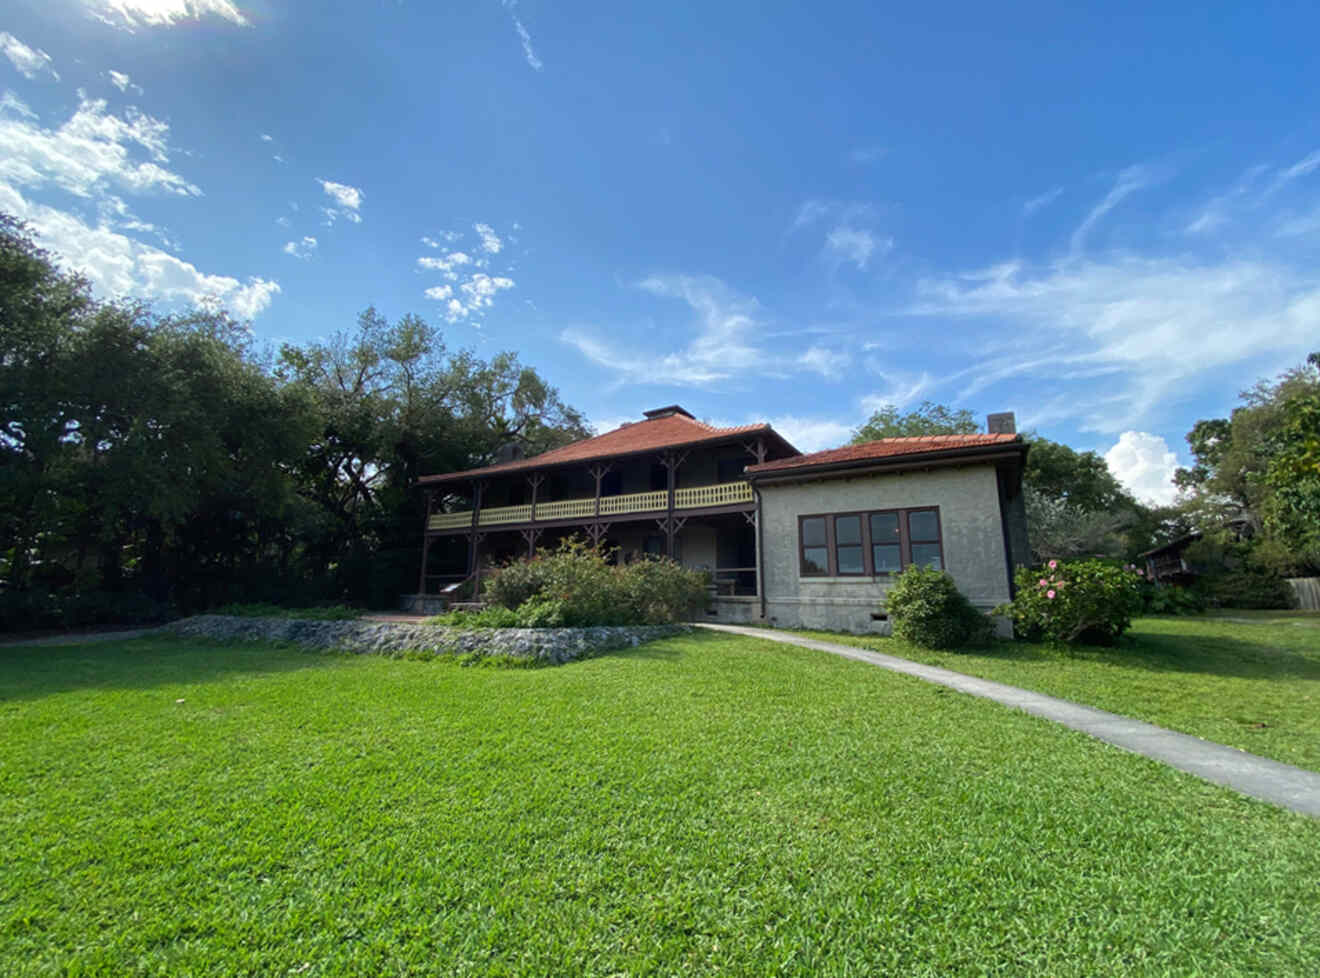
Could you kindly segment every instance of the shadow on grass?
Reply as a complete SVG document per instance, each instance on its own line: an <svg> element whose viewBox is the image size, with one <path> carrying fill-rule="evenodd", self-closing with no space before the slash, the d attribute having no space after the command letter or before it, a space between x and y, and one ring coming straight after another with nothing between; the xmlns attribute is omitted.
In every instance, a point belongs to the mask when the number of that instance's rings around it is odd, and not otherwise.
<svg viewBox="0 0 1320 978"><path fill-rule="evenodd" d="M590 658L620 657L634 659L674 661L693 651L693 647L699 645L714 645L726 640L730 637L695 628L688 632L656 639L639 645L604 651ZM675 641L683 644L682 648L674 647Z"/></svg>
<svg viewBox="0 0 1320 978"><path fill-rule="evenodd" d="M970 653L1001 661L1044 664L1077 661L1154 672L1179 672L1252 679L1298 679L1320 681L1320 655L1306 655L1266 640L1251 640L1219 635L1211 636L1146 633L1127 636L1114 647L1086 646L1063 649L1032 643L1004 641L995 643L991 648ZM875 649L902 656L905 650L876 643ZM946 665L956 670L957 653L952 653Z"/></svg>
<svg viewBox="0 0 1320 978"><path fill-rule="evenodd" d="M175 637L152 637L84 645L20 647L0 650L0 702L37 699L60 693L87 690L141 690L171 685L221 681L240 675L271 675L330 665L345 655L265 643L224 643Z"/></svg>

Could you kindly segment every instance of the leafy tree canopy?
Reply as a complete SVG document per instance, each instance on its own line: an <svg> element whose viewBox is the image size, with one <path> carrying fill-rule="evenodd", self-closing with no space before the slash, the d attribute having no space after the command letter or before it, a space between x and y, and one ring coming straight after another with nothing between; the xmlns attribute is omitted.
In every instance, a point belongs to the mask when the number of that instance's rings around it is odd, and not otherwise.
<svg viewBox="0 0 1320 978"><path fill-rule="evenodd" d="M932 435L977 433L980 429L976 416L969 409L955 409L927 400L910 412L903 413L894 405L888 404L872 414L869 420L855 431L851 441L855 444L887 438Z"/></svg>

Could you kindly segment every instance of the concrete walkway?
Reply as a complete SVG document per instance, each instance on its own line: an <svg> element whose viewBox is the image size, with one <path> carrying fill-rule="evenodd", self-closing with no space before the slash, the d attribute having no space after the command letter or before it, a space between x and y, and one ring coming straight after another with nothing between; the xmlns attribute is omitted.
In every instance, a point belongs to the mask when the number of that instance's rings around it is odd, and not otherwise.
<svg viewBox="0 0 1320 978"><path fill-rule="evenodd" d="M915 677L1048 719L1123 749L1148 757L1241 793L1304 814L1320 817L1320 774L1147 723L1047 695L860 648L801 637L786 632L742 626L702 623L700 627L774 642L796 645L846 657Z"/></svg>

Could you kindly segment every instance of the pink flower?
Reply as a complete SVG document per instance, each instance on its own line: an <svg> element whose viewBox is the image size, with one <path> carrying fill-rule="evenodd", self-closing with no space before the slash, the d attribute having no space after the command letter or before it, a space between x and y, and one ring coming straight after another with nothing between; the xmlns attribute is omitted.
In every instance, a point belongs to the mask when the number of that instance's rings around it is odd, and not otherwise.
<svg viewBox="0 0 1320 978"><path fill-rule="evenodd" d="M1055 590L1051 589L1047 591L1047 598L1051 599L1055 598L1056 594Z"/></svg>
<svg viewBox="0 0 1320 978"><path fill-rule="evenodd" d="M1144 572L1140 569L1136 569L1135 573L1140 577L1144 577Z"/></svg>
<svg viewBox="0 0 1320 978"><path fill-rule="evenodd" d="M1050 560L1047 565L1050 570L1055 570L1058 566L1058 560Z"/></svg>
<svg viewBox="0 0 1320 978"><path fill-rule="evenodd" d="M1039 587L1047 587L1048 581L1044 578L1039 579Z"/></svg>

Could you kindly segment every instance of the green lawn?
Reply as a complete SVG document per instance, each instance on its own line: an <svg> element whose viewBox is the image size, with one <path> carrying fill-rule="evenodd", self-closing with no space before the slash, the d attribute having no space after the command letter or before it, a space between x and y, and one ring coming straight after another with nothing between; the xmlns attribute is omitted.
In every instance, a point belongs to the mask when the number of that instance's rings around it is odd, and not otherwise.
<svg viewBox="0 0 1320 978"><path fill-rule="evenodd" d="M931 652L894 639L814 632L800 634L855 645L1096 706L1309 769L1320 770L1320 616L1285 612L1226 612L1221 615L1201 617L1163 617L1138 619L1120 646L1111 649L1083 648L1067 651L1029 643L997 642L986 649L963 652Z"/></svg>
<svg viewBox="0 0 1320 978"><path fill-rule="evenodd" d="M1320 973L1320 823L1239 796L1024 714L828 654L728 636L700 633L554 669L514 670L157 640L3 651L0 667L0 975L34 975L1035 975L1303 975Z"/></svg>

